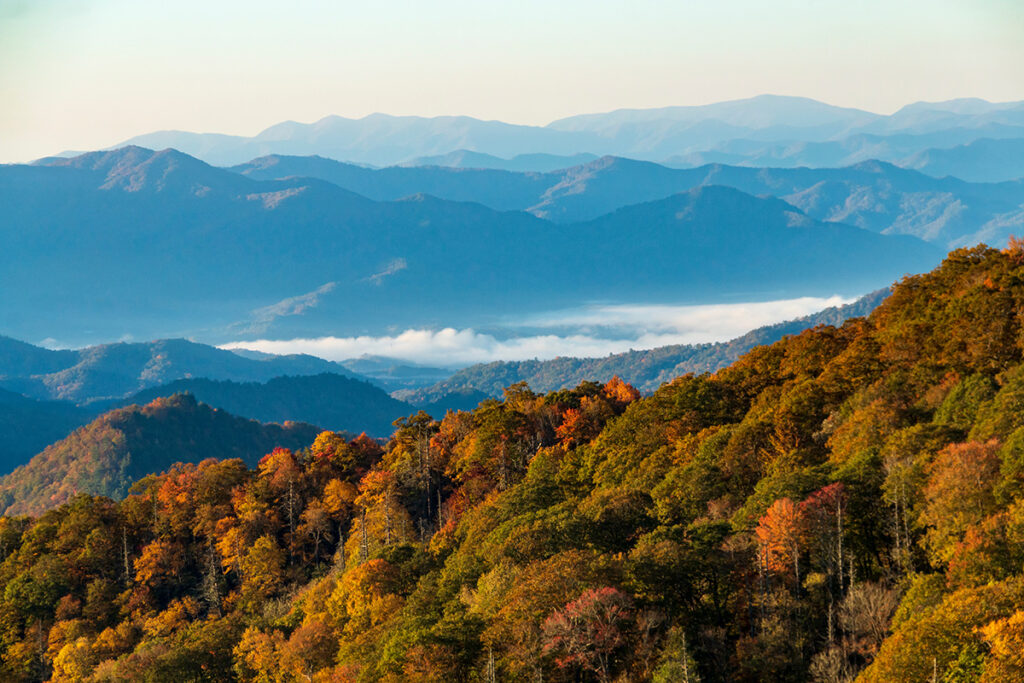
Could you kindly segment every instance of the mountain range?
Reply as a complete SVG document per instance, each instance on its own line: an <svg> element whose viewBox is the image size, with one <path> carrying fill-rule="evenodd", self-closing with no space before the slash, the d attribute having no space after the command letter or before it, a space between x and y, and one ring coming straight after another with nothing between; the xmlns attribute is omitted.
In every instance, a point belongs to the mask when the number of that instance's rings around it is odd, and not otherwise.
<svg viewBox="0 0 1024 683"><path fill-rule="evenodd" d="M391 434L393 421L418 409L390 397L380 386L338 364L310 356L297 355L241 354L182 339L100 345L76 350L50 350L0 336L0 432L4 437L4 448L0 456L0 474L6 473L104 412L186 392L215 408L265 422L306 422L330 429L383 437ZM442 378L436 374L426 374L422 384Z"/></svg>
<svg viewBox="0 0 1024 683"><path fill-rule="evenodd" d="M107 412L148 404L158 399L185 393L215 409L266 423L301 422L336 431L385 438L393 432L393 421L424 409L440 418L449 409L471 409L487 396L474 392L440 393L416 407L388 395L390 389L430 385L451 375L453 370L396 364L392 358L359 358L341 364L301 355L285 356L229 351L181 339L103 345L76 350L50 350L0 336L0 432L4 437L4 448L0 455L0 474L8 473L51 445ZM362 368L375 376L370 378L348 370L346 366Z"/></svg>
<svg viewBox="0 0 1024 683"><path fill-rule="evenodd" d="M274 125L253 137L164 131L137 136L121 144L158 148L172 147L218 165L234 165L268 154L301 155L319 154L329 158L379 166L405 163L459 165L469 163L513 170L546 171L561 163L551 157L566 157L565 166L578 164L581 154L610 155L687 165L715 162L757 166L841 166L872 159L911 164L914 156L927 150L950 148L983 139L1024 138L1024 102L992 103L976 99L913 103L888 116L830 105L807 98L763 95L751 98L707 105L610 112L569 117L543 126L527 126L456 116L430 118L376 114L355 120L331 115L309 125L290 121ZM985 180L1021 177L1013 167L999 167L1010 175L987 172ZM986 148L972 150L974 168L987 166Z"/></svg>
<svg viewBox="0 0 1024 683"><path fill-rule="evenodd" d="M1003 139L981 138L967 143L944 149L929 149L921 151L904 160L902 165L936 177L952 176L978 182L997 182L1005 179L1024 177L1024 139Z"/></svg>
<svg viewBox="0 0 1024 683"><path fill-rule="evenodd" d="M121 343L97 345L76 350L52 350L39 347L0 335L0 386L33 398L48 400L59 399L85 405L98 401L122 399L142 390L190 377L241 382L262 382L284 375L307 375L331 373L352 378L359 377L340 364L307 355L247 357L233 352L182 339L170 339L141 343Z"/></svg>
<svg viewBox="0 0 1024 683"><path fill-rule="evenodd" d="M133 147L34 165L0 167L0 205L4 205L0 287L20 294L0 301L5 333L28 339L55 337L66 346L132 335L147 338L190 336L217 343L241 339L377 334L386 329L480 327L514 316L579 306L588 302L708 302L811 295L858 294L935 264L944 252L911 236L878 234L840 223L819 221L777 198L753 196L729 187L709 185L623 207L589 220L557 224L522 211L498 211L476 203L445 200L420 193L397 201L376 201L326 181L306 177L259 181L172 150L158 152Z"/></svg>
<svg viewBox="0 0 1024 683"><path fill-rule="evenodd" d="M970 183L952 177L938 178L883 162L867 161L846 168L812 169L752 168L714 164L688 169L676 169L649 162L607 156L584 164L547 173L516 173L498 170L421 167L366 168L319 157L266 156L232 168L243 175L265 181L301 177L319 178L379 201L393 200L420 192L455 201L474 201L498 210L520 210L559 223L589 220L631 204L658 199L706 185L726 185L754 195L779 197L817 220L845 223L884 234L908 234L949 247L982 242L1003 243L1011 232L1024 230L1024 180L995 183Z"/></svg>
<svg viewBox="0 0 1024 683"><path fill-rule="evenodd" d="M399 165L410 167L432 166L438 167L504 170L520 172L548 172L583 164L596 160L599 156L589 153L583 153L571 155L560 155L544 153L519 154L507 159L492 155L463 149L459 149L445 154L419 157L403 162Z"/></svg>

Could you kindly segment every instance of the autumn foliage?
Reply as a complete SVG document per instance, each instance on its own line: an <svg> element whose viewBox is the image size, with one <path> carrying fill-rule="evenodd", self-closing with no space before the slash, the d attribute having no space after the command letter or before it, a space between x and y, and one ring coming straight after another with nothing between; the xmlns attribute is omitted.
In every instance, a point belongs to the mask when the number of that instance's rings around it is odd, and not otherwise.
<svg viewBox="0 0 1024 683"><path fill-rule="evenodd" d="M752 351L716 374L680 376L647 397L618 380L540 395L521 383L470 411L402 418L387 443L326 432L308 440L308 447L272 450L251 468L239 459L203 460L144 477L119 499L61 494L41 515L0 517L0 680L23 681L829 681L1012 681L1024 678L1024 270L1015 253L982 248L956 251L934 272L905 279L869 318L807 331Z"/></svg>
<svg viewBox="0 0 1024 683"><path fill-rule="evenodd" d="M603 682L610 681L614 654L626 644L628 629L631 625L633 614L633 603L629 596L614 588L605 587L586 591L578 598L552 614L544 622L545 651L556 654L556 664L562 668L575 666L594 673Z"/></svg>

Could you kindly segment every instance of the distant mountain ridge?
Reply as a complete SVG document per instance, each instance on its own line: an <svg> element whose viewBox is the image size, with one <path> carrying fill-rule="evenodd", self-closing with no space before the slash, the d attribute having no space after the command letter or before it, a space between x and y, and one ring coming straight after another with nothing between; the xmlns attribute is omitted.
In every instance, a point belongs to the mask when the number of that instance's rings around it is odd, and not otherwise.
<svg viewBox="0 0 1024 683"><path fill-rule="evenodd" d="M497 170L409 167L369 169L318 157L263 157L231 169L248 177L265 180L301 177L319 178L379 201L392 200L422 192L450 200L478 202L498 210L521 210L558 223L589 220L631 204L648 201L711 184L733 187L750 194L775 196L789 202L817 220L843 222L880 233L910 234L951 248L983 241L1002 243L1013 231L1024 231L1024 181L990 184L970 183L954 178L940 179L882 162L869 161L841 169L807 169L753 168L712 164L690 169L671 168L649 162L607 156L578 166L547 173L516 173Z"/></svg>
<svg viewBox="0 0 1024 683"><path fill-rule="evenodd" d="M364 432L376 438L387 438L394 430L392 421L417 412L415 407L393 398L381 389L366 382L334 374L324 374L290 377L276 377L265 382L240 382L202 378L183 379L144 390L118 402L123 405L147 404L159 398L185 393L192 395L199 401L232 414L258 420L265 423L306 422L327 429L357 434Z"/></svg>
<svg viewBox="0 0 1024 683"><path fill-rule="evenodd" d="M842 166L875 157L894 162L930 148L948 148L982 138L1024 138L1024 102L992 103L975 99L913 103L888 116L830 105L807 98L762 95L750 98L706 105L618 111L564 118L542 127L517 125L462 116L422 117L373 114L357 120L331 115L308 125L291 121L275 125L252 137L164 131L138 136L122 143L155 148L172 147L220 166L236 165L264 155L320 155L334 159L378 166L413 163L465 166L460 157L478 154L488 168L541 171L552 169L539 166L498 165L494 158L509 160L535 154L569 157L582 154L622 156L651 161L683 159L693 155L727 153L734 156L705 158L694 165L715 161L744 165L803 166ZM737 148L746 146L745 155L735 156ZM901 138L895 147L888 143L889 138Z"/></svg>
<svg viewBox="0 0 1024 683"><path fill-rule="evenodd" d="M80 403L109 399L119 399L144 389L191 377L202 377L213 380L264 381L283 375L313 375L327 372L351 378L359 376L339 364L308 355L272 356L258 360L207 345L180 339L159 340L154 342L105 344L74 351L51 351L0 335L0 387L40 399L59 399Z"/></svg>
<svg viewBox="0 0 1024 683"><path fill-rule="evenodd" d="M439 167L416 167L394 166L377 169L339 162L319 156L303 157L290 157L272 155L258 158L229 169L248 178L261 181L277 181L300 178L312 178L323 180L376 201L393 201L421 194L457 202L476 202L499 211L517 211L527 209L552 181L547 174L511 172L506 170Z"/></svg>
<svg viewBox="0 0 1024 683"><path fill-rule="evenodd" d="M621 109L605 113L586 114L562 118L547 125L555 130L596 132L605 137L611 137L640 124L669 122L679 125L695 125L713 121L725 126L751 130L776 130L780 128L801 128L814 131L818 137L843 133L855 127L872 124L885 119L885 116L853 108L839 107L804 97L760 95L750 98L726 101L702 105L674 106L646 109Z"/></svg>
<svg viewBox="0 0 1024 683"><path fill-rule="evenodd" d="M1008 178L1024 178L1024 139L1002 139L982 138L946 149L929 149L918 152L902 161L901 165L936 177L953 176L976 182L996 182Z"/></svg>
<svg viewBox="0 0 1024 683"><path fill-rule="evenodd" d="M548 172L587 163L598 158L596 154L584 153L569 155L558 155L542 153L519 154L508 159L464 149L460 149L441 155L419 157L405 161L400 165L412 167L431 166L461 168L503 170L519 172Z"/></svg>

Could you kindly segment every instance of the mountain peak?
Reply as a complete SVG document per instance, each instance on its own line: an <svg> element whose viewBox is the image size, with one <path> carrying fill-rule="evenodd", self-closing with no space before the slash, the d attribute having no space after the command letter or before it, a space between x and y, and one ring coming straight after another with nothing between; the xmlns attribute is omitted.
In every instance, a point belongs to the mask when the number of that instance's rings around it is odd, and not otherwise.
<svg viewBox="0 0 1024 683"><path fill-rule="evenodd" d="M86 153L72 158L46 160L46 166L77 168L102 174L103 179L100 185L102 189L117 189L128 192L182 190L202 197L216 190L238 192L249 182L240 176L214 167L199 159L173 148L165 148L158 151L136 145L127 145L116 149Z"/></svg>
<svg viewBox="0 0 1024 683"><path fill-rule="evenodd" d="M153 157L157 153L152 149L133 144L129 144L114 149L88 152L71 157L51 157L37 161L37 165L60 167L68 167L109 173L116 169L135 166L144 163Z"/></svg>
<svg viewBox="0 0 1024 683"><path fill-rule="evenodd" d="M899 172L904 170L891 163L875 159L869 159L855 164L849 168L859 171L877 174Z"/></svg>

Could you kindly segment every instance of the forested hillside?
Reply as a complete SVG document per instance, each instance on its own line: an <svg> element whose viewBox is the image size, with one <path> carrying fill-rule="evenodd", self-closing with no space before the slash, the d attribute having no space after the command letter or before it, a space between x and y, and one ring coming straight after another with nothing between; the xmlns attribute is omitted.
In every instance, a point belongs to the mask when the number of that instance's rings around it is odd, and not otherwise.
<svg viewBox="0 0 1024 683"><path fill-rule="evenodd" d="M811 330L753 350L715 374L684 375L645 398L619 379L541 395L519 384L470 412L451 412L438 422L423 414L404 419L386 446L323 432L308 450L273 450L251 470L238 460L207 460L144 479L121 501L82 495L40 516L0 519L0 636L5 680L480 681L1016 681L1024 676L1024 247L1014 242L1006 252L983 247L953 252L935 272L904 279L870 316Z"/></svg>
<svg viewBox="0 0 1024 683"><path fill-rule="evenodd" d="M251 465L263 454L276 447L299 448L311 443L317 432L315 427L303 423L267 424L229 414L200 403L190 393L158 398L143 406L134 405L106 413L52 445L9 474L0 478L0 509L9 514L37 513L70 500L79 492L123 497L135 481L151 473L163 471L176 462L197 462L206 458L239 458Z"/></svg>

